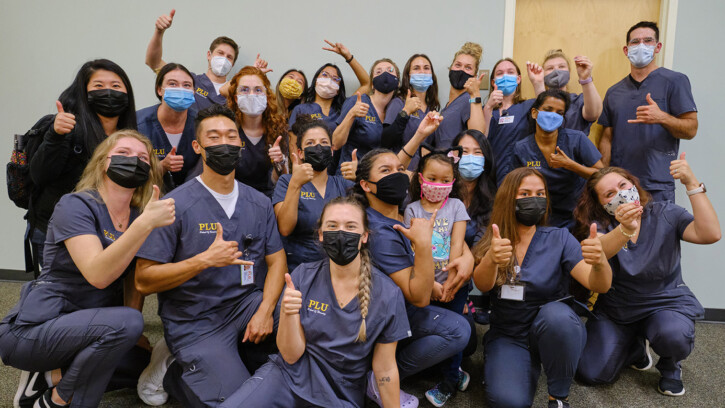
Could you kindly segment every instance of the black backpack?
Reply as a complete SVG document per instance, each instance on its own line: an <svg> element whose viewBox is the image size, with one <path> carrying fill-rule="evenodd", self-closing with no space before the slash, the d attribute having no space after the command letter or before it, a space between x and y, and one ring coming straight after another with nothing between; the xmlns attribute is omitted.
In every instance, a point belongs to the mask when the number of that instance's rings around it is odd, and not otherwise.
<svg viewBox="0 0 725 408"><path fill-rule="evenodd" d="M50 114L43 117L29 130L23 135L14 135L14 148L11 154L11 158L6 167L6 178L9 198L19 207L24 209L28 209L32 190L32 181L29 172L29 165L33 155L41 143L44 135L54 122L55 114Z"/></svg>

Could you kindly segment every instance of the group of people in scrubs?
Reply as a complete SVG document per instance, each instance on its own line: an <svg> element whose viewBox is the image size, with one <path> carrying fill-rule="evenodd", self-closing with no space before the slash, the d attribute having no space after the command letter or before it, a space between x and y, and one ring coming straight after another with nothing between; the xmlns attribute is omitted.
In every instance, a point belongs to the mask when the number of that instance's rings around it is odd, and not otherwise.
<svg viewBox="0 0 725 408"><path fill-rule="evenodd" d="M326 40L325 49L343 58L361 85L347 94L342 69L332 62L321 65L309 82L301 70L291 67L272 87L269 62L259 58L232 74L240 49L230 37L214 38L207 53L208 69L202 75L162 59L162 42L176 11L158 17L145 62L155 73L156 105L136 111L130 80L118 65L104 58L86 63L56 103L57 110L29 163L33 186L27 237L41 267L38 278L22 286L19 302L0 323L0 358L21 371L14 407L97 407L106 391L134 387L143 403L155 407L173 399L186 407L364 407L367 399L382 407L419 407L421 397L401 390L403 380L424 371L438 382L423 397L440 408L473 385L461 362L478 346L469 292L475 286L485 295L476 320L490 326L483 339L485 399L491 407L575 406L568 398L574 378L586 385L613 384L623 369L648 370L658 354L659 392L672 397L685 394L681 365L694 348L695 323L705 311L682 279L680 241L710 245L722 237L718 220L704 187L679 149L679 139L692 139L697 133L697 112L687 76L656 65L654 57L662 48L656 23L638 22L627 32L623 53L631 64L631 73L608 90L603 101L593 85L593 63L584 55L570 60L560 49L547 52L541 64L526 62L526 71L537 96L524 100L521 91L522 71L514 60L505 57L493 66L488 95L480 94L482 46L468 41L454 55L448 69L450 89L446 105L439 101L437 78L429 56L415 52L400 69L391 58L379 58L367 71L346 46ZM143 302L156 293L164 337L152 347L144 333ZM692 213L674 203L676 179L685 187ZM548 401L533 401L542 367L547 381ZM594 121L605 127L598 147L587 136ZM566 91L574 71L584 91L578 95Z"/></svg>

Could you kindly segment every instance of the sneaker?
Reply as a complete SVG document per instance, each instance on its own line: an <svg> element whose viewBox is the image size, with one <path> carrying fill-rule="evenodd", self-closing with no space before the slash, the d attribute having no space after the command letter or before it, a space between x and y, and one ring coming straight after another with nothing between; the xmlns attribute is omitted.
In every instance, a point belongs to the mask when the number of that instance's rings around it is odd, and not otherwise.
<svg viewBox="0 0 725 408"><path fill-rule="evenodd" d="M565 400L556 399L552 400L549 400L548 403L547 407L550 408L570 408L570 404L569 404L568 400Z"/></svg>
<svg viewBox="0 0 725 408"><path fill-rule="evenodd" d="M490 322L490 311L484 308L477 308L473 316L475 322L482 325L488 325Z"/></svg>
<svg viewBox="0 0 725 408"><path fill-rule="evenodd" d="M685 394L684 386L682 381L678 380L661 377L658 386L658 390L661 394L669 396L681 396Z"/></svg>
<svg viewBox="0 0 725 408"><path fill-rule="evenodd" d="M52 401L52 388L48 388L44 393L37 398L31 408L60 408L69 406L69 404L63 405L59 405Z"/></svg>
<svg viewBox="0 0 725 408"><path fill-rule="evenodd" d="M434 406L439 408L443 406L453 395L452 393L442 390L442 384L437 384L433 389L429 390L425 393L426 399Z"/></svg>
<svg viewBox="0 0 725 408"><path fill-rule="evenodd" d="M457 388L460 391L466 391L470 381L470 375L459 367L458 377Z"/></svg>
<svg viewBox="0 0 725 408"><path fill-rule="evenodd" d="M379 406L382 408L383 406L382 400L377 387L374 374L371 370L368 376L368 382L366 392L367 397L369 398ZM417 408L419 404L418 398L412 395L405 392L401 388L400 393L400 408Z"/></svg>
<svg viewBox="0 0 725 408"><path fill-rule="evenodd" d="M163 379L170 364L174 360L166 344L165 339L162 339L153 346L150 363L142 373L139 378L137 386L137 392L140 399L149 406L157 406L165 404L168 399L168 394L164 391L163 384Z"/></svg>
<svg viewBox="0 0 725 408"><path fill-rule="evenodd" d="M644 354L641 359L631 364L631 368L642 371L647 370L652 367L653 363L653 358L652 360L651 352L649 346L649 342L646 338L644 341Z"/></svg>
<svg viewBox="0 0 725 408"><path fill-rule="evenodd" d="M35 372L21 371L19 383L13 402L14 408L31 408L33 404L50 386L47 382L44 372Z"/></svg>

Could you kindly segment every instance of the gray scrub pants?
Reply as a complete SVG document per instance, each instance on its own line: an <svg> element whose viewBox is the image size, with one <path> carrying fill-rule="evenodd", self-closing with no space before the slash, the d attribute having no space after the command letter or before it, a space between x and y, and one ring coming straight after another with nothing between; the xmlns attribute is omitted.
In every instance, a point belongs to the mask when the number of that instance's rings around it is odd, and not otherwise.
<svg viewBox="0 0 725 408"><path fill-rule="evenodd" d="M22 325L6 324L0 325L0 353L5 364L25 371L42 372L61 368L63 375L56 388L60 397L66 401L72 398L71 408L94 408L98 406L117 369L122 368L114 380L114 388L125 386L134 386L138 376L149 362L149 353L141 351L134 347L142 333L144 325L142 314L137 310L126 307L110 307L76 311L37 325Z"/></svg>

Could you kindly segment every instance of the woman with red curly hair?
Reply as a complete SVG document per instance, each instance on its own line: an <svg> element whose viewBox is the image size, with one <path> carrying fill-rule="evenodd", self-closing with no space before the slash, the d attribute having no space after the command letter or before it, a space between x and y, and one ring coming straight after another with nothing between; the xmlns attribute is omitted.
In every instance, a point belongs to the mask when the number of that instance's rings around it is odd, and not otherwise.
<svg viewBox="0 0 725 408"><path fill-rule="evenodd" d="M288 150L287 122L277 102L275 94L267 77L260 69L250 66L245 66L230 80L229 87L230 91L227 97L227 104L235 114L237 126L239 127L242 146L241 158L236 169L236 179L271 197L276 181L280 175L288 173L289 169L287 154Z"/></svg>

